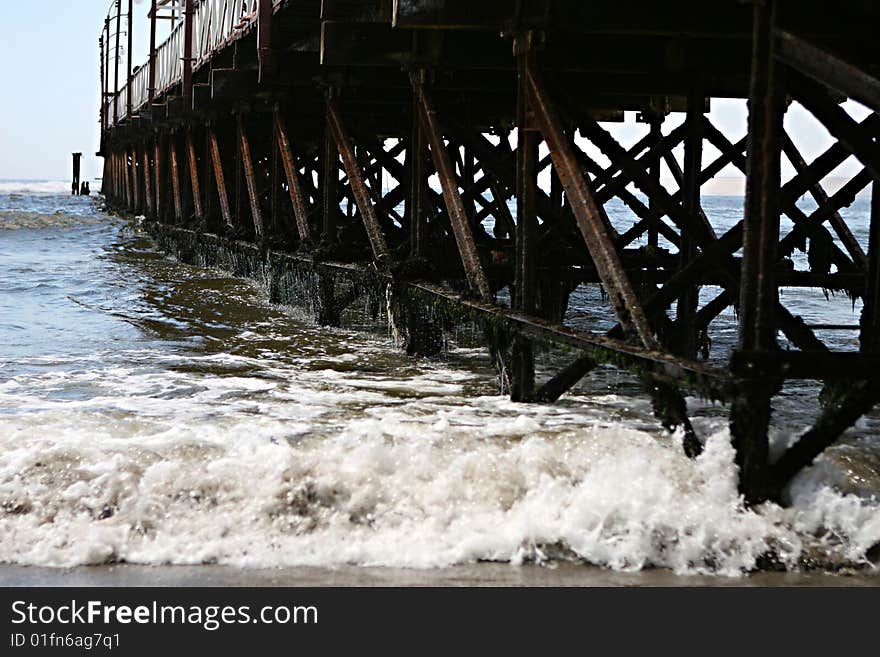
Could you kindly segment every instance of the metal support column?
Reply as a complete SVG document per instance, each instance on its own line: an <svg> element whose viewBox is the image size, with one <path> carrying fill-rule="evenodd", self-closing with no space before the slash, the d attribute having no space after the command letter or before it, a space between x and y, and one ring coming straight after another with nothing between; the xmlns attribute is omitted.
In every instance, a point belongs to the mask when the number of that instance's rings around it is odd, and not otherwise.
<svg viewBox="0 0 880 657"><path fill-rule="evenodd" d="M684 143L684 158L682 182L682 200L686 211L694 217L700 210L700 175L702 167L703 115L705 100L698 87L694 86L689 94L686 121L686 135ZM682 357L695 358L697 349L697 336L695 318L698 306L699 289L698 285L689 285L678 298L676 310L676 350ZM697 241L689 230L682 230L679 248L680 268L686 267L697 256Z"/></svg>
<svg viewBox="0 0 880 657"><path fill-rule="evenodd" d="M774 60L774 38L775 0L754 4L752 64L749 103L749 131L746 196L739 312L740 321L739 352L770 352L776 348L775 316L778 299L774 270L779 232L779 202L781 138L783 118L783 96L777 67ZM778 385L771 378L754 371L743 373L741 389L731 407L731 431L740 473L740 488L748 503L754 504L765 500L768 492L768 429L771 413L771 399Z"/></svg>
<svg viewBox="0 0 880 657"><path fill-rule="evenodd" d="M518 82L517 105L517 171L516 182L517 204L515 256L514 308L532 316L536 313L537 291L537 231L538 227L536 209L538 150L541 138L534 125L527 78L529 69L534 65L534 54L531 48L532 32L517 35L514 48L517 59L517 78ZM534 394L534 356L531 342L523 336L517 336L513 341L512 364L511 397L514 401L528 401Z"/></svg>

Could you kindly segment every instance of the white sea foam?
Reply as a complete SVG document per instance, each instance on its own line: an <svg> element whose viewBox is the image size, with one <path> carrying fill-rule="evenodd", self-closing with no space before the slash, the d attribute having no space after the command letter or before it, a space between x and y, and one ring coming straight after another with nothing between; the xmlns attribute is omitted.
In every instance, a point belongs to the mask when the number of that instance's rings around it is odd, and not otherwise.
<svg viewBox="0 0 880 657"><path fill-rule="evenodd" d="M465 397L459 389L469 376L453 369L427 365L421 376L393 381L387 373L301 371L294 365L228 355L188 358L186 365L252 365L252 373L220 376L178 367L167 371L147 353L115 355L120 363L93 368L78 361L75 368L6 382L0 390L0 560L13 563L66 566L122 560L150 564L222 563L248 567L355 564L428 568L481 560L520 561L571 557L622 570L661 566L684 572L737 574L754 568L759 557L771 551L789 565L817 551L859 563L880 539L880 509L874 501L833 491L821 477L799 485L792 508L745 509L738 495L729 434L721 421L703 420L706 450L695 462L685 458L673 439L609 420L585 397L561 406L524 406L493 396ZM375 345L352 343L343 361L365 357ZM91 395L69 400L62 391L87 387ZM609 395L597 399L599 409L620 399Z"/></svg>

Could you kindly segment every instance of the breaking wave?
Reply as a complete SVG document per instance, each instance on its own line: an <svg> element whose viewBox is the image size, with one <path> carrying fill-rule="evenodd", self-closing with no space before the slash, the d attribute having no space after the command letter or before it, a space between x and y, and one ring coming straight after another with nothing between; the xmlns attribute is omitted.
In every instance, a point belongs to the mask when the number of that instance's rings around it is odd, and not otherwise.
<svg viewBox="0 0 880 657"><path fill-rule="evenodd" d="M166 370L148 354L135 355L140 367L76 368L64 375L46 375L28 383L12 379L0 385L0 561L24 564L66 566L123 561L144 564L226 564L247 567L350 564L429 568L486 560L506 562L576 560L627 570L657 566L683 573L737 574L755 569L768 557L789 568L819 563L866 564L868 551L880 541L880 509L875 499L834 491L823 477L802 479L791 509L767 504L753 511L742 507L728 433L720 419L697 422L707 447L695 462L685 458L673 439L608 419L609 409L631 401L614 396L579 398L557 407L521 406L495 396L462 397L469 376L440 366L408 378L345 371L345 362L362 361L375 345L351 342L352 354L314 370L230 355L200 357L183 367L213 370L215 374L181 372L181 362ZM82 399L67 399L69 389L89 390Z"/></svg>

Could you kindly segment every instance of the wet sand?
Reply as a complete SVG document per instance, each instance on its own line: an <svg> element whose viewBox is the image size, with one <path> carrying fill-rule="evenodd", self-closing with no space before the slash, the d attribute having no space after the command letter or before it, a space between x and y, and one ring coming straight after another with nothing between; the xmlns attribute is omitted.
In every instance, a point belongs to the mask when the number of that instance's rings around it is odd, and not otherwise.
<svg viewBox="0 0 880 657"><path fill-rule="evenodd" d="M332 568L295 568L255 570L220 566L161 566L114 565L62 569L0 565L0 586L17 587L343 587L693 587L874 587L880 585L880 571L859 571L851 573L759 573L741 577L683 576L661 569L624 573L584 565L562 564L551 567L533 565L513 566L506 564L481 563L441 569L427 570L347 566Z"/></svg>

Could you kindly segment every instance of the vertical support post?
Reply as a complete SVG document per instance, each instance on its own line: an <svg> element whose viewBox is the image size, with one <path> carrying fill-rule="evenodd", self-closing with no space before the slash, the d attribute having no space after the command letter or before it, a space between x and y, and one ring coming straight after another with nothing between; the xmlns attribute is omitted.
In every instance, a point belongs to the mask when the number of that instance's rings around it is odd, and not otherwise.
<svg viewBox="0 0 880 657"><path fill-rule="evenodd" d="M250 209L245 199L247 195L245 188L246 184L244 180L243 172L241 139L239 137L237 121L230 131L230 136L234 141L235 145L234 160L234 196L232 205L233 209L233 216L238 226L241 226L245 213L250 213Z"/></svg>
<svg viewBox="0 0 880 657"><path fill-rule="evenodd" d="M145 146L142 151L142 165L144 180L144 193L148 215L155 217L150 170L149 148Z"/></svg>
<svg viewBox="0 0 880 657"><path fill-rule="evenodd" d="M194 211L196 220L201 221L205 218L202 207L201 190L199 175L198 161L192 137L192 129L188 127L186 135L186 145L190 177Z"/></svg>
<svg viewBox="0 0 880 657"><path fill-rule="evenodd" d="M424 197L427 186L425 167L427 146L424 133L419 116L418 96L414 91L411 110L411 135L409 147L407 151L407 159L410 187L406 210L409 218L410 236L410 255L415 258L421 257L424 253L427 235L426 214L424 204Z"/></svg>
<svg viewBox="0 0 880 657"><path fill-rule="evenodd" d="M104 90L102 98L102 104L105 129L108 128L110 124L109 120L110 76L110 18L109 15L105 18L104 56Z"/></svg>
<svg viewBox="0 0 880 657"><path fill-rule="evenodd" d="M157 136L154 143L154 176L155 198L155 210L158 222L164 221L163 207L162 180L164 168L162 164L163 158L163 153L160 144L160 137Z"/></svg>
<svg viewBox="0 0 880 657"><path fill-rule="evenodd" d="M244 114L240 113L237 116L237 127L240 145L241 157L242 163L249 200L252 218L257 239L261 239L264 234L264 230L258 192L256 184L255 175L250 145L246 129Z"/></svg>
<svg viewBox="0 0 880 657"><path fill-rule="evenodd" d="M648 115L649 131L651 138L650 147L656 149L662 138L662 129L663 115L652 112ZM661 168L661 157L658 150L651 158L649 168L649 175L656 185L660 186ZM653 247L657 247L659 242L659 234L657 229L653 222L648 226L648 246ZM656 201L651 197L649 197L649 208L653 213L657 210L656 205Z"/></svg>
<svg viewBox="0 0 880 657"><path fill-rule="evenodd" d="M119 171L118 164L119 164L116 151L112 151L110 154L110 195L114 203L119 203Z"/></svg>
<svg viewBox="0 0 880 657"><path fill-rule="evenodd" d="M550 169L550 198L554 209L558 210L564 206L563 198L563 188L558 175L552 166Z"/></svg>
<svg viewBox="0 0 880 657"><path fill-rule="evenodd" d="M259 77L259 82L263 82L269 77L269 73L273 66L272 35L273 4L272 0L259 0L258 17L258 33L257 37L258 45Z"/></svg>
<svg viewBox="0 0 880 657"><path fill-rule="evenodd" d="M72 174L72 195L79 195L80 189L81 161L82 153L73 153L72 156L73 169Z"/></svg>
<svg viewBox="0 0 880 657"><path fill-rule="evenodd" d="M124 190L124 197L126 208L132 211L133 207L133 198L131 186L131 175L128 154L127 150L123 150L121 154L122 171Z"/></svg>
<svg viewBox="0 0 880 657"><path fill-rule="evenodd" d="M218 205L217 196L209 190L215 189L215 181L213 173L210 133L206 126L204 133L205 137L204 142L204 181L203 179L205 192L203 197L204 203L203 210L206 224L214 218L215 214L215 210Z"/></svg>
<svg viewBox="0 0 880 657"><path fill-rule="evenodd" d="M118 152L114 151L112 154L112 183L113 199L115 203L119 203L121 194L120 192L119 169L119 161Z"/></svg>
<svg viewBox="0 0 880 657"><path fill-rule="evenodd" d="M700 176L702 164L703 112L705 102L702 92L697 85L693 85L688 96L682 187L682 198L684 207L690 216L696 216L700 211ZM696 357L697 343L696 324L695 320L698 304L699 288L695 285L689 285L678 299L676 314L677 351L682 357L691 358ZM686 267L697 255L697 241L688 229L682 229L679 247L680 268Z"/></svg>
<svg viewBox="0 0 880 657"><path fill-rule="evenodd" d="M329 116L327 116L323 148L323 178L322 182L323 200L323 215L322 240L327 244L334 244L336 240L336 225L339 212L338 194L339 172L339 154L332 133Z"/></svg>
<svg viewBox="0 0 880 657"><path fill-rule="evenodd" d="M515 251L515 288L514 307L527 314L534 314L536 310L537 292L536 245L537 239L537 224L536 203L538 150L541 139L533 124L527 75L529 67L533 65L534 54L531 47L532 33L528 32L516 36L514 48L517 59L517 134L518 138L516 187L517 195L517 213ZM511 398L515 401L526 401L534 395L534 360L531 341L517 335L513 345L513 368L511 386Z"/></svg>
<svg viewBox="0 0 880 657"><path fill-rule="evenodd" d="M477 207L473 192L476 174L476 160L472 151L467 145L461 145L462 161L462 188L471 192L466 198L465 203L465 210L467 215L472 223L473 228L476 228L476 221ZM465 127L466 130L473 131L473 126L468 122Z"/></svg>
<svg viewBox="0 0 880 657"><path fill-rule="evenodd" d="M105 106L106 107L105 65L104 57L105 53L104 36L103 32L99 40L100 74L101 97L100 114L100 127L101 133L100 137L103 145L103 140L107 127Z"/></svg>
<svg viewBox="0 0 880 657"><path fill-rule="evenodd" d="M776 0L767 0L754 5L752 64L750 87L747 175L739 313L740 317L739 350L747 353L773 350L776 344L774 314L778 299L774 270L779 232L780 142L783 118L783 101L779 70L774 61L774 29ZM740 489L749 504L762 502L768 494L768 429L775 383L751 370L743 379L742 388L731 407L731 431L740 473Z"/></svg>
<svg viewBox="0 0 880 657"><path fill-rule="evenodd" d="M157 0L151 0L151 9L149 14L150 20L149 68L148 102L151 106L155 97L156 85L156 55L157 51L156 46L157 14Z"/></svg>
<svg viewBox="0 0 880 657"><path fill-rule="evenodd" d="M130 152L131 166L131 182L132 194L132 209L137 213L141 212L138 174L137 176L138 163L136 150L133 145Z"/></svg>
<svg viewBox="0 0 880 657"><path fill-rule="evenodd" d="M106 195L107 191L108 171L108 158L105 152L103 160L102 172L101 181L102 181L100 193Z"/></svg>
<svg viewBox="0 0 880 657"><path fill-rule="evenodd" d="M171 183L175 214L175 218L178 223L183 222L183 210L178 161L176 140L173 134L168 140Z"/></svg>
<svg viewBox="0 0 880 657"><path fill-rule="evenodd" d="M304 194L299 178L286 124L281 112L280 108L276 108L274 114L274 127L277 144L283 164L286 177L296 225L300 241L307 241L311 239L311 234L308 219L308 212Z"/></svg>
<svg viewBox="0 0 880 657"><path fill-rule="evenodd" d="M184 27L184 42L182 84L182 93L185 110L188 112L192 110L192 80L193 58L193 31L195 16L194 5L193 0L185 0Z"/></svg>
<svg viewBox="0 0 880 657"><path fill-rule="evenodd" d="M119 86L119 63L120 47L121 25L121 0L116 0L116 8L117 12L116 19L116 35L115 52L114 75L114 125L118 119L118 103L120 87Z"/></svg>
<svg viewBox="0 0 880 657"><path fill-rule="evenodd" d="M234 226L230 208L227 189L224 175L219 145L213 126L209 126L208 130L209 148L211 156L213 171L217 189L222 216L225 223L230 228Z"/></svg>
<svg viewBox="0 0 880 657"><path fill-rule="evenodd" d="M877 353L880 349L880 181L875 180L872 185L871 198L871 208L868 251L868 266L866 274L866 279L864 304L860 324L860 350L865 353Z"/></svg>
<svg viewBox="0 0 880 657"><path fill-rule="evenodd" d="M128 118L130 119L133 113L133 0L128 0L127 50L127 96L126 101Z"/></svg>
<svg viewBox="0 0 880 657"><path fill-rule="evenodd" d="M115 155L111 150L105 158L105 165L104 169L105 173L104 179L102 182L102 191L104 192L108 199L113 200L115 196L115 173L114 169L115 163Z"/></svg>
<svg viewBox="0 0 880 657"><path fill-rule="evenodd" d="M120 205L124 204L125 200L125 190L123 161L120 153L117 149L115 156L115 173L116 187L117 191L116 196L117 203Z"/></svg>
<svg viewBox="0 0 880 657"><path fill-rule="evenodd" d="M271 234L280 235L286 232L281 229L280 212L280 195L279 191L281 183L281 157L277 137L277 132L273 126L273 137L271 141L270 174L270 215L269 220L270 230Z"/></svg>

